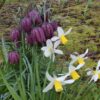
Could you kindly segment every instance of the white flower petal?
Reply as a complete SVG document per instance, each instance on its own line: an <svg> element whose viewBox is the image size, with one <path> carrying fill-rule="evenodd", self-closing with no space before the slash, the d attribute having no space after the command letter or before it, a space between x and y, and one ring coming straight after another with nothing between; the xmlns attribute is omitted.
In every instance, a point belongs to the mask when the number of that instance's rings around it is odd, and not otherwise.
<svg viewBox="0 0 100 100"><path fill-rule="evenodd" d="M51 52L47 49L47 51L46 49L44 53L45 57L50 57L51 56Z"/></svg>
<svg viewBox="0 0 100 100"><path fill-rule="evenodd" d="M83 67L85 64L80 64L74 69L77 70Z"/></svg>
<svg viewBox="0 0 100 100"><path fill-rule="evenodd" d="M46 76L49 81L53 81L54 78L48 73L48 70L46 73Z"/></svg>
<svg viewBox="0 0 100 100"><path fill-rule="evenodd" d="M94 77L94 81L95 83L98 79L98 74L96 74L92 77Z"/></svg>
<svg viewBox="0 0 100 100"><path fill-rule="evenodd" d="M81 58L85 57L85 56L88 52L88 48L83 55L82 53L80 56L81 57L83 57Z"/></svg>
<svg viewBox="0 0 100 100"><path fill-rule="evenodd" d="M71 72L76 70L76 69L73 65L69 65L69 73L71 73Z"/></svg>
<svg viewBox="0 0 100 100"><path fill-rule="evenodd" d="M87 76L89 76L93 75L93 71L91 70L90 70L87 72Z"/></svg>
<svg viewBox="0 0 100 100"><path fill-rule="evenodd" d="M46 88L43 89L43 92L47 92L53 88L54 82L53 81L49 83L46 87Z"/></svg>
<svg viewBox="0 0 100 100"><path fill-rule="evenodd" d="M42 47L41 50L43 51L47 50L47 47Z"/></svg>
<svg viewBox="0 0 100 100"><path fill-rule="evenodd" d="M68 72L67 74L57 78L57 80L61 81L62 83L70 74Z"/></svg>
<svg viewBox="0 0 100 100"><path fill-rule="evenodd" d="M71 32L72 28L71 28L64 34L67 35Z"/></svg>
<svg viewBox="0 0 100 100"><path fill-rule="evenodd" d="M77 57L76 56L71 54L71 56L70 54L71 59L76 59Z"/></svg>
<svg viewBox="0 0 100 100"><path fill-rule="evenodd" d="M63 81L62 84L64 85L68 84L72 84L75 80L71 79L69 80Z"/></svg>
<svg viewBox="0 0 100 100"><path fill-rule="evenodd" d="M63 52L63 51L56 49L53 51L57 54L61 54L62 56Z"/></svg>
<svg viewBox="0 0 100 100"><path fill-rule="evenodd" d="M60 44L60 40L57 40L54 44L54 49L56 49Z"/></svg>
<svg viewBox="0 0 100 100"><path fill-rule="evenodd" d="M58 36L54 36L50 39L53 41L56 41L60 38Z"/></svg>
<svg viewBox="0 0 100 100"><path fill-rule="evenodd" d="M53 44L51 40L49 38L46 42L47 48L53 48Z"/></svg>
<svg viewBox="0 0 100 100"><path fill-rule="evenodd" d="M64 31L62 27L58 27L57 30L59 38L63 33L64 36Z"/></svg>
<svg viewBox="0 0 100 100"><path fill-rule="evenodd" d="M96 70L99 70L100 66L100 60L99 60L97 65Z"/></svg>
<svg viewBox="0 0 100 100"><path fill-rule="evenodd" d="M55 59L55 54L53 54L52 57L53 63Z"/></svg>

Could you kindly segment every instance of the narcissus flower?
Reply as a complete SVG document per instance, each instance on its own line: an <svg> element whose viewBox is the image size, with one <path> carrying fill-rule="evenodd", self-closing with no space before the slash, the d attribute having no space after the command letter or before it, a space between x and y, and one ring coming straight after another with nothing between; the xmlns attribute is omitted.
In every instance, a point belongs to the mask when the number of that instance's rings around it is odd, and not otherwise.
<svg viewBox="0 0 100 100"><path fill-rule="evenodd" d="M76 62L78 62L78 64L85 64L85 61L84 60L88 58L84 56L88 55L86 54L88 53L88 49L87 49L84 54L80 54L79 56L79 53L76 57L76 55L72 55L72 53L70 56L72 60L71 63L72 64Z"/></svg>
<svg viewBox="0 0 100 100"><path fill-rule="evenodd" d="M91 81L90 79L90 83L92 81L96 82L99 78L100 80L100 60L99 60L97 65L96 70L88 69L87 75L90 76L92 76Z"/></svg>
<svg viewBox="0 0 100 100"><path fill-rule="evenodd" d="M62 51L57 49L58 45L59 47L59 42L58 41L53 44L51 40L49 38L46 42L46 46L45 46L40 49L44 52L44 56L47 57L51 57L49 58L53 59L54 62L55 57L55 53L58 54L63 54L63 52Z"/></svg>
<svg viewBox="0 0 100 100"><path fill-rule="evenodd" d="M10 52L8 54L8 62L11 64L18 64L19 62L20 57L18 52L14 51Z"/></svg>
<svg viewBox="0 0 100 100"><path fill-rule="evenodd" d="M59 27L57 28L58 36L51 37L53 38L50 40L55 41L59 41L63 44L65 44L63 45L67 44L68 40L66 36L67 35L71 32L72 28L70 28L67 32L63 32L65 31L61 28L63 27Z"/></svg>
<svg viewBox="0 0 100 100"><path fill-rule="evenodd" d="M44 88L43 92L47 92L53 88L54 87L56 92L61 92L63 89L63 85L70 84L71 84L75 81L73 79L65 80L67 78L67 74L66 76L57 77L55 74L53 77L47 72L46 71L46 75L47 79L51 82L46 86L48 87Z"/></svg>
<svg viewBox="0 0 100 100"><path fill-rule="evenodd" d="M80 76L77 71L78 70L84 66L84 64L80 64L76 67L74 67L74 66L70 64L69 67L69 73L68 74L73 78L71 79L76 80L80 78Z"/></svg>

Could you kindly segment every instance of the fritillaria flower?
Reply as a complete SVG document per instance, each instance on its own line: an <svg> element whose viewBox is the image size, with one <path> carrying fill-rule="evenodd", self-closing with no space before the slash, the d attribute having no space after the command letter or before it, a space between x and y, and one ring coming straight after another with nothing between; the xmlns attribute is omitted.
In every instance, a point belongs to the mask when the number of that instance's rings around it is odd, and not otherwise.
<svg viewBox="0 0 100 100"><path fill-rule="evenodd" d="M20 40L21 36L20 31L16 28L12 30L10 34L10 37L12 41L16 42L16 41Z"/></svg>
<svg viewBox="0 0 100 100"><path fill-rule="evenodd" d="M8 54L8 62L11 64L18 64L19 62L20 57L18 52L14 51L10 52Z"/></svg>
<svg viewBox="0 0 100 100"><path fill-rule="evenodd" d="M53 38L50 40L55 41L60 41L60 43L65 44L63 45L67 44L68 40L67 37L64 37L67 35L71 32L72 28L70 28L67 32L63 32L65 31L61 28L63 27L59 27L57 28L58 36L51 37Z"/></svg>
<svg viewBox="0 0 100 100"><path fill-rule="evenodd" d="M71 54L70 56L72 60L71 63L72 64L76 62L78 62L78 64L85 64L85 59L89 58L88 57L84 57L87 55L88 51L88 49L87 49L84 54L80 54L80 55L76 52L78 55L76 56L77 55L73 55Z"/></svg>
<svg viewBox="0 0 100 100"><path fill-rule="evenodd" d="M34 10L30 11L32 12L29 12L28 16L31 20L31 21L37 25L37 24L41 24L42 22L41 16L40 15L38 11Z"/></svg>
<svg viewBox="0 0 100 100"><path fill-rule="evenodd" d="M58 26L58 23L55 21L54 21L50 23L52 26L54 31L56 31Z"/></svg>
<svg viewBox="0 0 100 100"><path fill-rule="evenodd" d="M46 41L45 35L43 29L40 27L32 29L31 34L30 33L27 37L27 42L31 45L35 44L36 43L41 43L41 44Z"/></svg>
<svg viewBox="0 0 100 100"><path fill-rule="evenodd" d="M53 44L51 40L49 38L46 42L46 46L42 47L41 49L44 53L45 58L46 57L50 57L54 62L55 57L55 53L58 54L62 55L64 53L60 50L56 48L59 46L59 42L58 41Z"/></svg>
<svg viewBox="0 0 100 100"><path fill-rule="evenodd" d="M45 34L47 40L48 39L49 39L53 37L54 33L53 26L49 23L44 23L42 26L42 28Z"/></svg>
<svg viewBox="0 0 100 100"><path fill-rule="evenodd" d="M32 24L30 19L26 17L22 20L21 25L23 30L28 33L30 32L32 28Z"/></svg>
<svg viewBox="0 0 100 100"><path fill-rule="evenodd" d="M47 92L53 88L54 87L56 92L60 92L63 91L63 85L70 84L71 84L75 81L73 79L65 80L67 78L67 74L66 76L57 77L56 75L53 75L53 77L47 72L46 71L46 75L47 79L51 82L43 89L43 92Z"/></svg>
<svg viewBox="0 0 100 100"><path fill-rule="evenodd" d="M99 78L100 80L100 60L99 60L97 65L96 70L88 69L87 75L90 76L92 76L91 81L90 79L90 83L92 81L96 82Z"/></svg>

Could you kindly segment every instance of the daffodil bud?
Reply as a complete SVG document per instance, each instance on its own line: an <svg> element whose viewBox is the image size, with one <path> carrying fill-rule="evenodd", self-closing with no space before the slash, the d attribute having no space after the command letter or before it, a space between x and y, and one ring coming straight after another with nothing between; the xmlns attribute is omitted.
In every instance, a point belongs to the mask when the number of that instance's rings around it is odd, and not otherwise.
<svg viewBox="0 0 100 100"><path fill-rule="evenodd" d="M20 31L16 28L17 29L13 29L10 34L10 37L12 41L16 41L20 40L21 36Z"/></svg>
<svg viewBox="0 0 100 100"><path fill-rule="evenodd" d="M23 30L28 33L30 32L32 28L32 24L30 19L26 17L22 20L21 25Z"/></svg>
<svg viewBox="0 0 100 100"><path fill-rule="evenodd" d="M18 52L14 51L10 52L8 54L8 62L11 64L18 64L19 62L20 57Z"/></svg>

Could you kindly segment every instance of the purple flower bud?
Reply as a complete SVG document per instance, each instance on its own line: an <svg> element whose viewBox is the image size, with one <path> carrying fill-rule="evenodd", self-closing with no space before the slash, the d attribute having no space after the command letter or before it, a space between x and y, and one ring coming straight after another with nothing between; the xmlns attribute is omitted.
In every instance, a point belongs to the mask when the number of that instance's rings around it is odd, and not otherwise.
<svg viewBox="0 0 100 100"><path fill-rule="evenodd" d="M27 37L27 42L31 45L35 44L36 43L40 43L41 44L46 41L45 35L43 29L39 27L37 28L36 28L31 31L31 35L30 33Z"/></svg>
<svg viewBox="0 0 100 100"><path fill-rule="evenodd" d="M58 26L58 23L55 21L54 21L50 23L52 26L54 31L56 31Z"/></svg>
<svg viewBox="0 0 100 100"><path fill-rule="evenodd" d="M13 29L10 34L10 37L12 41L16 41L20 40L21 36L20 31L17 29Z"/></svg>
<svg viewBox="0 0 100 100"><path fill-rule="evenodd" d="M31 31L32 25L31 20L28 18L26 17L22 20L21 25L23 30L28 33Z"/></svg>
<svg viewBox="0 0 100 100"><path fill-rule="evenodd" d="M8 62L11 64L18 64L19 62L20 57L18 52L14 51L10 52L8 54Z"/></svg>
<svg viewBox="0 0 100 100"><path fill-rule="evenodd" d="M41 16L40 16L39 12L35 11L37 10L32 10L31 13L30 11L28 15L29 17L32 21L33 23L37 24L41 24L42 22Z"/></svg>
<svg viewBox="0 0 100 100"><path fill-rule="evenodd" d="M46 39L50 39L54 34L53 28L51 24L49 23L44 23L42 26L42 28L45 34L46 38Z"/></svg>

